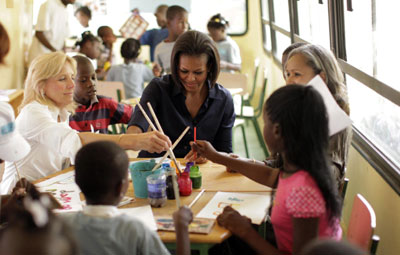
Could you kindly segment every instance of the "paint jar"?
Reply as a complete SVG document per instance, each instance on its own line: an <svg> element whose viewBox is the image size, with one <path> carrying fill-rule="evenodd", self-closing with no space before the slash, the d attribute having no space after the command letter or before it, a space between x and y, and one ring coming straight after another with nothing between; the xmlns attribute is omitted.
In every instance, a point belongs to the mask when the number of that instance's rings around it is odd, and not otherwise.
<svg viewBox="0 0 400 255"><path fill-rule="evenodd" d="M166 168L166 190L167 198L171 200L175 199L175 197L173 185L173 179L171 179L175 177L173 175L173 171L175 171L176 170L174 168L168 167L170 168Z"/></svg>
<svg viewBox="0 0 400 255"><path fill-rule="evenodd" d="M197 189L201 188L202 184L202 174L199 169L199 167L198 165L194 165L190 167L190 178L192 182L192 185L193 189Z"/></svg>
<svg viewBox="0 0 400 255"><path fill-rule="evenodd" d="M187 161L186 166L184 171L189 173L191 168L194 164L194 162L188 162Z"/></svg>
<svg viewBox="0 0 400 255"><path fill-rule="evenodd" d="M166 187L166 177L163 171L161 173L149 175L146 179L147 180L148 196L149 204L153 207L161 207L165 205L167 200Z"/></svg>
<svg viewBox="0 0 400 255"><path fill-rule="evenodd" d="M149 160L133 162L129 165L129 167L133 184L135 197L142 198L147 198L148 196L147 183L146 179L148 175L154 174L158 174L162 171L161 167L155 170L156 171L151 171L154 167L156 164L154 159Z"/></svg>
<svg viewBox="0 0 400 255"><path fill-rule="evenodd" d="M181 196L189 196L192 192L192 182L189 176L189 173L187 172L182 172L178 180L179 190Z"/></svg>

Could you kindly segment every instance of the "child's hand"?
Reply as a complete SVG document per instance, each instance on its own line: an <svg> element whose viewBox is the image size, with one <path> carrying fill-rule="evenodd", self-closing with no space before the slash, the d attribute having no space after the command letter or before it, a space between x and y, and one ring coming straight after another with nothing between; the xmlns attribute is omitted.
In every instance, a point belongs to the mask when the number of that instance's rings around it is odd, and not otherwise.
<svg viewBox="0 0 400 255"><path fill-rule="evenodd" d="M203 157L207 158L212 161L214 161L215 157L219 154L218 153L212 145L207 141L201 140L197 140L196 143L192 142L191 143L192 149L197 152L197 156L199 157Z"/></svg>
<svg viewBox="0 0 400 255"><path fill-rule="evenodd" d="M228 156L236 159L239 158L239 155L231 153L227 154L230 155ZM226 171L232 173L236 173L237 171L228 167L226 167Z"/></svg>
<svg viewBox="0 0 400 255"><path fill-rule="evenodd" d="M155 77L160 77L161 75L162 70L161 66L157 63L154 63L153 68L152 70Z"/></svg>
<svg viewBox="0 0 400 255"><path fill-rule="evenodd" d="M188 162L195 162L195 164L203 164L207 162L208 160L204 157L198 156L198 154L195 161L194 158L194 151L192 150L183 158Z"/></svg>
<svg viewBox="0 0 400 255"><path fill-rule="evenodd" d="M23 198L24 197L28 194L33 198L36 199L39 197L40 193L33 184L24 178L21 178L21 180L17 182L15 186L12 191L11 196L16 198L19 199Z"/></svg>
<svg viewBox="0 0 400 255"><path fill-rule="evenodd" d="M252 230L251 221L248 217L240 215L241 214L232 208L232 207L228 206L224 208L223 213L218 216L217 219L218 224L232 232L234 234L243 239L248 233Z"/></svg>
<svg viewBox="0 0 400 255"><path fill-rule="evenodd" d="M192 212L189 207L185 206L183 206L173 213L173 218L176 231L177 230L187 229L189 225L192 221L193 220L193 216Z"/></svg>

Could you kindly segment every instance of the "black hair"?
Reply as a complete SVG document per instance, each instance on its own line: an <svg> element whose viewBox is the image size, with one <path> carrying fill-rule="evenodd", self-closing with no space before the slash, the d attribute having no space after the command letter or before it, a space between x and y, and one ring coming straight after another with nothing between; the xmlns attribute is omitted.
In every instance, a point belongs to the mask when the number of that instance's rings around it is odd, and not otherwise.
<svg viewBox="0 0 400 255"><path fill-rule="evenodd" d="M127 60L135 59L139 56L141 48L141 45L139 41L133 38L128 38L122 43L121 48L121 54L124 59L129 59Z"/></svg>
<svg viewBox="0 0 400 255"><path fill-rule="evenodd" d="M79 69L79 66L86 64L91 65L92 65L92 64L89 58L85 56L79 55L74 55L76 56L71 57L76 60L77 65L77 69Z"/></svg>
<svg viewBox="0 0 400 255"><path fill-rule="evenodd" d="M0 60L0 64L3 64L5 56L7 55L10 49L10 40L7 32L4 26L0 23Z"/></svg>
<svg viewBox="0 0 400 255"><path fill-rule="evenodd" d="M173 6L168 7L166 15L167 20L172 20L178 15L179 15L187 13L187 10L180 6L176 5L171 5Z"/></svg>
<svg viewBox="0 0 400 255"><path fill-rule="evenodd" d="M171 56L171 74L175 84L181 84L178 72L180 56L183 55L196 56L200 56L203 54L207 55L208 59L207 67L208 69L207 78L211 85L214 86L218 77L220 70L220 57L217 49L215 44L211 38L205 34L198 31L192 30L184 33L178 37L173 48Z"/></svg>
<svg viewBox="0 0 400 255"><path fill-rule="evenodd" d="M211 28L218 29L222 28L227 29L225 28L229 27L229 22L223 17L222 17L220 13L217 14L211 17L207 24L207 28L209 29Z"/></svg>
<svg viewBox="0 0 400 255"><path fill-rule="evenodd" d="M88 144L82 147L78 152L75 159L75 181L80 188L87 199L94 203L102 201L106 196L115 191L116 187L126 178L129 162L126 152L119 146L115 143L108 141L96 141Z"/></svg>
<svg viewBox="0 0 400 255"><path fill-rule="evenodd" d="M81 47L87 42L101 42L99 38L94 35L89 31L86 31L81 34L81 40L76 42L75 45Z"/></svg>
<svg viewBox="0 0 400 255"><path fill-rule="evenodd" d="M10 207L9 216L9 223L3 231L1 235L1 250L7 254L25 254L28 252L31 254L56 254L60 255L73 254L78 254L78 247L77 242L68 225L48 209L49 203L47 196L43 196L39 199L32 199L29 195L23 199L23 203L14 203ZM17 235L23 238L30 238L29 241L20 243L16 242L14 246L10 244Z"/></svg>
<svg viewBox="0 0 400 255"><path fill-rule="evenodd" d="M340 218L341 212L341 202L330 166L328 152L329 138L328 121L328 117L325 105L322 97L312 86L296 85L287 85L276 90L267 100L264 107L264 114L266 114L271 122L279 124L284 145L285 159L296 166L308 172L316 182L325 200L330 223L333 224L337 218Z"/></svg>
<svg viewBox="0 0 400 255"><path fill-rule="evenodd" d="M76 10L74 14L76 15L77 13L81 12L86 16L90 19L89 20L93 17L92 16L90 8L86 6L82 6L80 7Z"/></svg>
<svg viewBox="0 0 400 255"><path fill-rule="evenodd" d="M105 34L106 32L106 30L108 30L112 32L113 32L111 27L107 26L100 26L97 31L97 35L102 38Z"/></svg>

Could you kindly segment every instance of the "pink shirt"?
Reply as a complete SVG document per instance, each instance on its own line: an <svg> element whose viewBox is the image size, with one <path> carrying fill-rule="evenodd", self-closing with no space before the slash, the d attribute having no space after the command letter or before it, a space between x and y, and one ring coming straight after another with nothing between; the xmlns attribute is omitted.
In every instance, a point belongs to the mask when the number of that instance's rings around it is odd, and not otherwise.
<svg viewBox="0 0 400 255"><path fill-rule="evenodd" d="M292 175L286 178L282 178L282 172L280 175L278 185L272 210L271 220L277 241L278 249L286 254L292 254L293 238L293 232L292 217L297 218L320 218L319 225L319 237L329 237L337 240L341 240L342 231L339 224L339 218L334 227L330 227L324 199L319 187L309 173L303 170L299 170Z"/></svg>

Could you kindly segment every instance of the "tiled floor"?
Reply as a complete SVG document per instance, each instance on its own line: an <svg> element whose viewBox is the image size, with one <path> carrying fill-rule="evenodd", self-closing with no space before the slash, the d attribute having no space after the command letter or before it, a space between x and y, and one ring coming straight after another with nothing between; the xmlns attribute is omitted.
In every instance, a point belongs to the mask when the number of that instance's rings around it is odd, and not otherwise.
<svg viewBox="0 0 400 255"><path fill-rule="evenodd" d="M249 158L253 158L257 160L263 160L266 158L258 140L257 137L254 127L250 121L247 121L245 126L245 130L247 141L249 152ZM234 153L239 155L242 157L246 157L244 142L241 130L240 128L236 128L233 132L233 149ZM260 126L261 131L262 130L263 126Z"/></svg>

